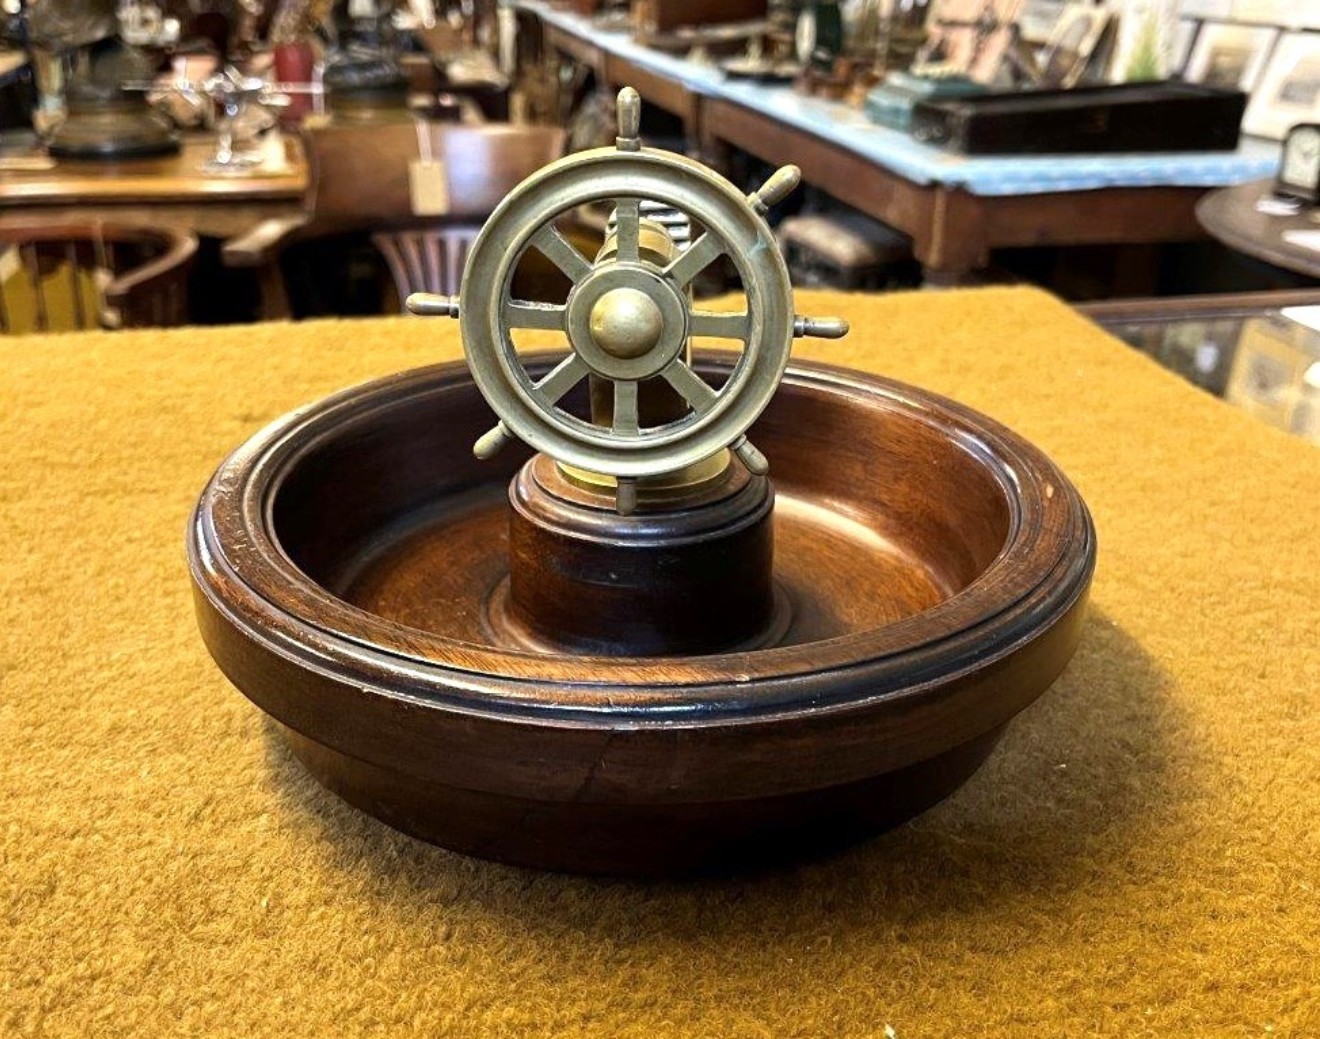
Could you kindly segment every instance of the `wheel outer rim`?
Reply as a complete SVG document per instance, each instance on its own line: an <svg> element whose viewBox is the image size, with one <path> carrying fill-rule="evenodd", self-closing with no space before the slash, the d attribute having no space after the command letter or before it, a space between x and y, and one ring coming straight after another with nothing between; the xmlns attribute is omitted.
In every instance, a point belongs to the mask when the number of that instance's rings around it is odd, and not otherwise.
<svg viewBox="0 0 1320 1039"><path fill-rule="evenodd" d="M696 162L671 153L648 150L627 154L608 148L578 154L550 165L531 177L501 203L472 246L460 295L460 320L464 349L476 384L506 426L530 446L568 464L621 477L644 477L673 471L696 462L735 442L764 410L787 366L792 338L791 282L768 226L733 185ZM743 356L711 407L703 413L628 438L555 411L557 421L551 421L507 339L501 314L515 266L539 229L567 211L589 202L637 197L657 200L681 209L721 240L743 279L750 325Z"/></svg>

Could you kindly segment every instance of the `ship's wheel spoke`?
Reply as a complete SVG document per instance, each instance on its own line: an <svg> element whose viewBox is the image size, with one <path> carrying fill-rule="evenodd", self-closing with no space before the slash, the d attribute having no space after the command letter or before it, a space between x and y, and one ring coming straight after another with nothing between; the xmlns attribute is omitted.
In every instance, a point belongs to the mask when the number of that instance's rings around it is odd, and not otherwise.
<svg viewBox="0 0 1320 1039"><path fill-rule="evenodd" d="M615 433L627 435L639 434L638 383L629 379L614 382L612 427Z"/></svg>
<svg viewBox="0 0 1320 1039"><path fill-rule="evenodd" d="M538 230L529 243L540 252L566 275L575 284L592 271L592 265L563 235L553 224L546 224Z"/></svg>
<svg viewBox="0 0 1320 1039"><path fill-rule="evenodd" d="M680 360L675 360L660 373L674 390L688 402L698 414L710 409L717 397L717 392L708 385L689 367Z"/></svg>
<svg viewBox="0 0 1320 1039"><path fill-rule="evenodd" d="M534 384L533 390L547 405L552 406L557 402L588 374L589 370L586 363L574 352L560 362L551 372Z"/></svg>
<svg viewBox="0 0 1320 1039"><path fill-rule="evenodd" d="M719 313L700 311L692 311L689 316L689 335L746 341L750 335L751 322L750 313Z"/></svg>
<svg viewBox="0 0 1320 1039"><path fill-rule="evenodd" d="M616 201L615 216L616 240L617 249L616 257L619 262L635 262L639 261L640 204L638 199L620 199Z"/></svg>
<svg viewBox="0 0 1320 1039"><path fill-rule="evenodd" d="M509 300L505 304L503 314L504 324L511 329L529 329L565 331L565 306L547 303Z"/></svg>
<svg viewBox="0 0 1320 1039"><path fill-rule="evenodd" d="M684 252L679 255L665 270L665 274L672 279L681 287L685 287L699 274L725 251L724 246L719 238L707 231Z"/></svg>

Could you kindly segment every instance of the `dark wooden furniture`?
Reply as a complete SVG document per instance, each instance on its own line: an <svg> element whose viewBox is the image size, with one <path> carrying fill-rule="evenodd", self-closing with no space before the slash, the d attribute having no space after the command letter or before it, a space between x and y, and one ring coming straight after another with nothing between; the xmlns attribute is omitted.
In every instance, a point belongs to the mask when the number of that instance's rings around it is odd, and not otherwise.
<svg viewBox="0 0 1320 1039"><path fill-rule="evenodd" d="M1273 179L1265 179L1210 191L1198 202L1196 216L1206 231L1223 244L1262 261L1311 278L1320 279L1320 251L1287 242L1282 235L1290 231L1320 232L1320 223L1315 218L1317 210L1306 207L1291 215L1272 215L1260 212L1256 207L1259 201L1272 195Z"/></svg>
<svg viewBox="0 0 1320 1039"><path fill-rule="evenodd" d="M322 124L304 130L304 143L313 175L299 214L265 222L224 245L223 257L228 266L257 268L266 293L266 316L287 315L289 305L277 264L280 251L293 242L353 231L369 231L387 261L401 298L414 291L455 293L468 246L483 221L516 183L563 153L564 132L556 128L485 124L476 126L406 121L367 126ZM423 143L444 182L444 205L422 216L416 215L410 183L410 165L421 158Z"/></svg>
<svg viewBox="0 0 1320 1039"><path fill-rule="evenodd" d="M912 112L911 131L916 140L938 145L958 154L1089 154L1143 152L1233 151L1238 146L1240 125L1247 98L1243 91L1178 81L1124 83L1005 93L1000 92L918 100Z"/></svg>
<svg viewBox="0 0 1320 1039"><path fill-rule="evenodd" d="M658 874L795 856L890 827L948 795L980 765L1011 718L1051 684L1077 645L1094 563L1096 541L1087 510L1068 481L1043 454L991 420L917 389L836 369L795 367L750 434L774 461L774 586L780 605L755 622L761 646L674 656L589 655L557 643L538 653L501 605L510 565L509 484L530 453L514 445L487 463L474 460L470 444L490 426L490 411L462 363L409 372L338 395L269 427L227 460L200 499L188 539L201 634L227 676L278 723L295 754L327 786L395 827L473 854L552 869ZM688 635L728 630L718 603L692 593L686 600ZM551 581L561 611L591 607L582 590ZM712 382L729 377L728 355L700 357L697 368ZM562 571L560 578L591 572L592 548ZM654 515L600 519L650 530ZM758 569L756 538L735 565ZM556 358L541 357L528 374L543 376ZM531 607L539 625L553 605Z"/></svg>
<svg viewBox="0 0 1320 1039"><path fill-rule="evenodd" d="M0 243L20 260L21 270L9 280L17 289L12 297L0 285L0 332L18 331L17 311L31 309L31 331L46 331L58 326L52 319L56 310L76 328L119 328L178 325L188 322L187 272L198 243L195 235L175 229L144 227L107 222L87 223L29 218L26 222L0 223ZM57 286L50 277L59 270L63 274Z"/></svg>
<svg viewBox="0 0 1320 1039"><path fill-rule="evenodd" d="M451 174L447 211L427 217L427 226L374 232L371 239L387 261L401 302L412 292L427 292L445 295L458 293L468 249L486 218L517 184L564 153L565 133L556 128L488 125L465 133L433 134L433 153L459 174Z"/></svg>

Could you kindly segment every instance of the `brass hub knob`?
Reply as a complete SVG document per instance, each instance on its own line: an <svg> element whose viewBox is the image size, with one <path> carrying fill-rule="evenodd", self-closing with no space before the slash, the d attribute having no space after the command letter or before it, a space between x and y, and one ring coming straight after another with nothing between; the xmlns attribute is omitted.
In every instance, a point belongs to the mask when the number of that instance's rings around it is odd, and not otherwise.
<svg viewBox="0 0 1320 1039"><path fill-rule="evenodd" d="M607 292L595 303L590 313L590 332L595 344L603 351L616 358L629 359L641 357L654 348L659 341L664 329L664 322L660 308L647 294L637 289L619 288Z"/></svg>

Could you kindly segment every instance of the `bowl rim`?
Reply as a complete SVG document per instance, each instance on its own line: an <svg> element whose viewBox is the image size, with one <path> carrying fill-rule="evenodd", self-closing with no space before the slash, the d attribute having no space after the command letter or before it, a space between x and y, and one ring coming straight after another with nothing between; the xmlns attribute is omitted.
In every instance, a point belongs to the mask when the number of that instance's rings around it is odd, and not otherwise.
<svg viewBox="0 0 1320 1039"><path fill-rule="evenodd" d="M815 362L793 361L784 377L784 387L827 393L864 407L883 407L937 428L989 469L1005 490L1010 507L1009 536L995 560L965 588L926 610L882 627L795 646L691 657L622 658L495 649L455 640L391 622L340 599L305 574L281 547L273 528L273 502L282 481L305 455L339 430L419 395L475 387L462 360L415 369L361 384L289 413L261 430L224 460L202 493L189 525L188 558L194 584L216 610L249 639L303 667L342 681L355 674L376 691L414 703L483 714L579 722L625 715L641 725L755 716L856 706L859 696L872 699L931 691L993 665L1054 625L1086 594L1095 565L1096 541L1090 514L1073 485L1044 453L997 421L937 394L889 379ZM732 367L733 353L699 351L697 369L716 374ZM532 366L554 364L563 353L527 355Z"/></svg>

